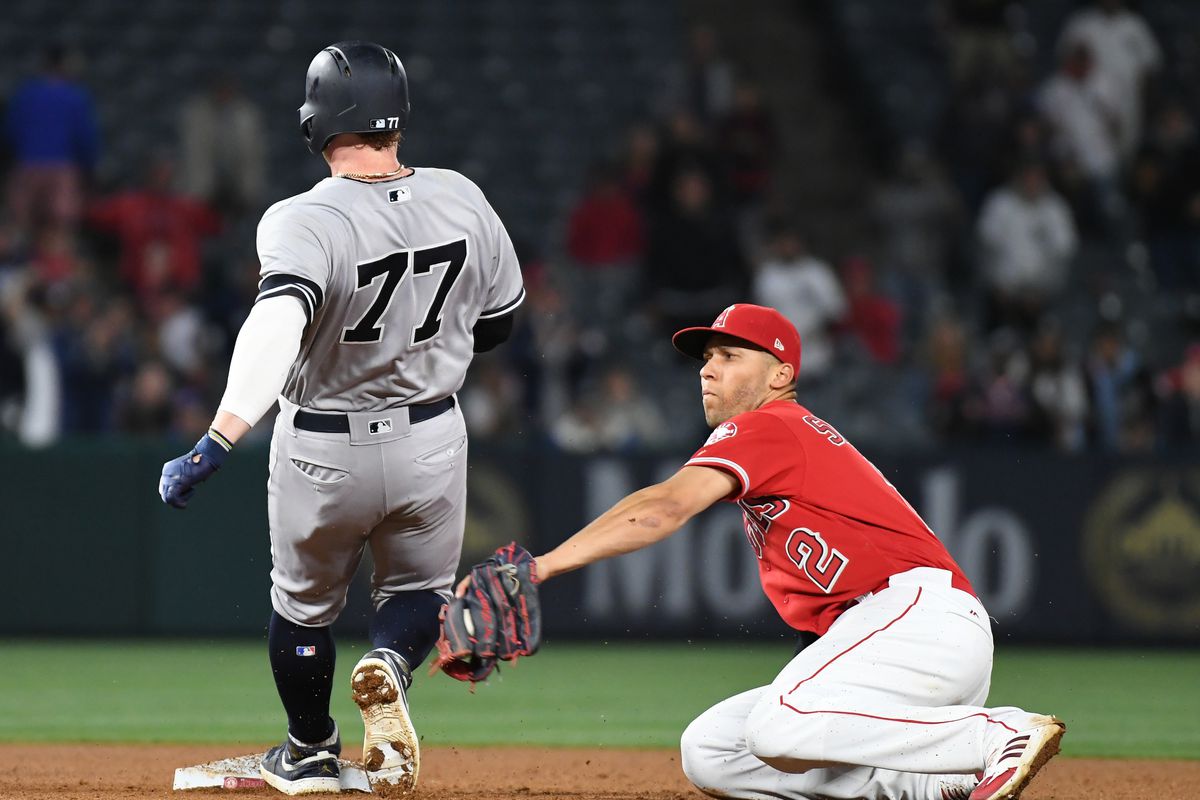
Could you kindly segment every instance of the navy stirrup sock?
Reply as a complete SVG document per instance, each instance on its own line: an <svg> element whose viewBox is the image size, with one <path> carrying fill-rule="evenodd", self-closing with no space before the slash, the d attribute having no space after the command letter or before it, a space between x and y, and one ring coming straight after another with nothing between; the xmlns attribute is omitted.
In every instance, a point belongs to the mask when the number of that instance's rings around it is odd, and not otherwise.
<svg viewBox="0 0 1200 800"><path fill-rule="evenodd" d="M439 612L445 601L442 596L430 590L397 593L389 598L376 610L370 625L371 640L375 648L389 648L404 658L411 670L415 670L425 659L435 644L440 633Z"/></svg>
<svg viewBox="0 0 1200 800"><path fill-rule="evenodd" d="M309 744L321 743L333 734L334 726L329 710L335 663L335 648L330 626L308 627L292 623L274 611L271 617L268 636L269 656L277 690L287 714L289 734L296 740Z"/></svg>

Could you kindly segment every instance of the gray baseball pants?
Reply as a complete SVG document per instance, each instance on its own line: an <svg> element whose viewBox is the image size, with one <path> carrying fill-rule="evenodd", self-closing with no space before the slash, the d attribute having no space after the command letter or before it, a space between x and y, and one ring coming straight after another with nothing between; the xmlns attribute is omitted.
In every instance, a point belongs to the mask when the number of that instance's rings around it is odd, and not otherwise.
<svg viewBox="0 0 1200 800"><path fill-rule="evenodd" d="M467 436L458 405L432 418L410 423L407 408L347 414L349 433L329 433L298 429L295 424L296 405L281 399L271 446L268 503L272 561L272 605L281 616L299 625L322 626L332 623L345 606L347 590L367 546L373 555L372 598L375 609L397 592L432 589L449 596L460 558L466 512Z"/></svg>

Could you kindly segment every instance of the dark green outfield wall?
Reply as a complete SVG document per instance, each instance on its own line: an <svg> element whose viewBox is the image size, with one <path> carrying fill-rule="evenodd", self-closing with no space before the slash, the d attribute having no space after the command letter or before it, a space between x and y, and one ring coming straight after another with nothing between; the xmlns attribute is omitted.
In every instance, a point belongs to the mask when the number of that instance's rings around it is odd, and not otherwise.
<svg viewBox="0 0 1200 800"><path fill-rule="evenodd" d="M0 445L1 634L191 635L258 634L267 620L270 559L265 510L266 446L242 446L222 471L202 487L186 513L163 507L155 491L160 465L178 449L154 443L91 440L34 452ZM935 454L909 458L875 457L883 473L909 498L961 563L997 622L997 641L1200 642L1200 468L1193 462L1139 462L1065 458L1007 450ZM601 637L693 637L788 636L758 589L754 554L745 543L737 511L727 505L693 521L686 530L651 549L551 582L544 588L548 632L576 631ZM559 541L629 491L671 473L685 455L577 459L536 447L518 451L473 447L466 558L473 561L513 537L538 549ZM367 564L363 566L338 629L345 634L365 632Z"/></svg>
<svg viewBox="0 0 1200 800"><path fill-rule="evenodd" d="M270 559L264 496L267 451L259 447L237 455L218 476L203 487L193 509L181 513L163 506L155 490L162 461L176 454L171 448L122 442L87 441L39 451L0 450L0 485L4 494L0 524L4 545L4 607L17 612L0 623L5 632L138 634L153 633L245 632L263 625Z"/></svg>

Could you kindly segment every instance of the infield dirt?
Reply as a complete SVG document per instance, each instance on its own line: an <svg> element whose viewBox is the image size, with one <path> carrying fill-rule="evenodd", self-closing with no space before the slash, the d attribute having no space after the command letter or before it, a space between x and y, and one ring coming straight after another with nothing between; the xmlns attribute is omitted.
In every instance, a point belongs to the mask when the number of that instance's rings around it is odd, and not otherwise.
<svg viewBox="0 0 1200 800"><path fill-rule="evenodd" d="M460 748L430 747L422 751L421 783L416 800L567 798L583 800L675 800L704 797L691 789L680 770L677 752L665 750L506 748ZM0 763L5 763L7 776L0 788L0 797L21 800L52 798L59 800L140 800L144 798L283 797L270 788L171 792L174 769L253 751L255 747L152 745L34 745L0 745ZM1047 766L1022 797L1031 800L1099 798L1103 800L1191 800L1200 781L1200 761L1112 760L1058 758Z"/></svg>

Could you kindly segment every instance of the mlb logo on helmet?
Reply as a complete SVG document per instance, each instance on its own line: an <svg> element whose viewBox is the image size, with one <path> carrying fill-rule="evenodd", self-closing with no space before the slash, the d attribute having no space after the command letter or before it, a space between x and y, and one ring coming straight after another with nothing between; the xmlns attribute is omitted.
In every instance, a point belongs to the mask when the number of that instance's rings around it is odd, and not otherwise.
<svg viewBox="0 0 1200 800"><path fill-rule="evenodd" d="M387 119L378 118L376 119L371 119L368 126L372 129L385 129L387 126Z"/></svg>

